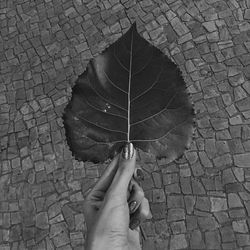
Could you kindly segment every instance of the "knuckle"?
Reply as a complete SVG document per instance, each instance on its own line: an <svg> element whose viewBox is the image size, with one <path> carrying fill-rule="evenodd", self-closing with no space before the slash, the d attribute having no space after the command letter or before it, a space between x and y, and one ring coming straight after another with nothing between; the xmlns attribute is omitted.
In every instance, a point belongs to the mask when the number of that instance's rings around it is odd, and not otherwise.
<svg viewBox="0 0 250 250"><path fill-rule="evenodd" d="M134 186L135 192L137 192L141 194L142 193L144 197L144 192L141 186L136 182L135 181Z"/></svg>
<svg viewBox="0 0 250 250"><path fill-rule="evenodd" d="M150 212L149 209L144 207L143 209L142 207L141 214L140 212L141 217L145 219L149 216Z"/></svg>
<svg viewBox="0 0 250 250"><path fill-rule="evenodd" d="M148 200L145 198L144 198L142 203L141 205L141 209L140 213L143 218L145 219L149 218L150 214L151 214Z"/></svg>
<svg viewBox="0 0 250 250"><path fill-rule="evenodd" d="M143 199L144 197L144 192L140 190L138 190L137 195L140 199Z"/></svg>

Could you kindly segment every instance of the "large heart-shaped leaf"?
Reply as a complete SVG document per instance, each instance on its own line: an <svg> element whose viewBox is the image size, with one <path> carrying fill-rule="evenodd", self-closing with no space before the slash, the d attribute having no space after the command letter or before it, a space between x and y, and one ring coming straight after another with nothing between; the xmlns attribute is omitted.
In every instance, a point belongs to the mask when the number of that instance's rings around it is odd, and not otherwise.
<svg viewBox="0 0 250 250"><path fill-rule="evenodd" d="M80 160L89 160L95 162L102 162L110 157L125 143L129 141L145 152L153 154L158 158L165 157L170 161L179 157L190 144L193 131L193 110L186 91L185 83L177 66L158 49L154 47L139 35L134 24L124 35L101 54L90 61L85 72L78 78L74 87L71 101L66 108L64 118L68 143L75 157Z"/></svg>

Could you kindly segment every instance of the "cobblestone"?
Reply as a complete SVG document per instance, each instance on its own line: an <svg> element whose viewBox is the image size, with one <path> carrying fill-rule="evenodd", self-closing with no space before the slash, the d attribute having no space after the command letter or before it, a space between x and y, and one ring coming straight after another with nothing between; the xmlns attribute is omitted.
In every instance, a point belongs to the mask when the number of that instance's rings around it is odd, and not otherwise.
<svg viewBox="0 0 250 250"><path fill-rule="evenodd" d="M49 228L48 220L48 216L46 212L42 212L38 214L37 213L36 220L36 226L41 229L45 229Z"/></svg>
<svg viewBox="0 0 250 250"><path fill-rule="evenodd" d="M175 236L171 237L170 244L170 248L174 250L180 249L184 249L188 246L187 243L186 238L185 240L185 236L184 234L180 234L178 235L173 235Z"/></svg>
<svg viewBox="0 0 250 250"><path fill-rule="evenodd" d="M225 210L227 210L228 206L227 208L227 200L224 198L212 197L210 198L211 204L211 211L213 212L217 212Z"/></svg>
<svg viewBox="0 0 250 250"><path fill-rule="evenodd" d="M239 154L234 156L234 162L237 167L249 167L250 153L246 153L244 154Z"/></svg>
<svg viewBox="0 0 250 250"><path fill-rule="evenodd" d="M181 220L185 219L185 210L181 208L177 208L175 209L170 209L168 210L167 221L170 222Z"/></svg>
<svg viewBox="0 0 250 250"><path fill-rule="evenodd" d="M220 241L221 241L219 232L217 230L215 231L209 231L205 233L205 240L207 248L208 249L220 249Z"/></svg>
<svg viewBox="0 0 250 250"><path fill-rule="evenodd" d="M233 231L231 227L227 226L225 226L220 229L220 230L222 238L222 242L230 242L234 240L235 240L235 236Z"/></svg>
<svg viewBox="0 0 250 250"><path fill-rule="evenodd" d="M250 2L233 0L181 1L168 0L164 2L156 1L75 1L15 1L3 0L0 5L1 30L0 35L1 72L0 97L0 250L30 249L54 250L83 249L86 235L85 218L80 210L83 194L100 177L99 165L89 167L87 163L77 163L68 148L62 119L63 111L71 96L71 90L78 75L83 73L88 61L120 37L136 19L139 31L148 41L161 49L175 61L183 72L197 113L197 132L194 137L192 146L179 161L166 164L165 160L155 160L142 154L142 166L147 176L141 184L150 203L154 220L142 224L149 240L143 243L143 249L181 249L222 249L245 250L250 249L249 224L250 208L250 173L249 169L250 155L250 95L249 36Z"/></svg>
<svg viewBox="0 0 250 250"><path fill-rule="evenodd" d="M246 233L248 232L248 228L246 222L246 220L241 220L239 221L233 221L233 224L232 222L234 232L242 233Z"/></svg>

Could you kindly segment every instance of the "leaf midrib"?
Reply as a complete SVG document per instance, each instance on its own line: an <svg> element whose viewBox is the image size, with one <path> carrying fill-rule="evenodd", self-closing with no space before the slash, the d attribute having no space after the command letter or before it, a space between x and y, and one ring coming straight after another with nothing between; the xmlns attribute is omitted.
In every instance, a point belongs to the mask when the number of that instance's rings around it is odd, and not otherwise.
<svg viewBox="0 0 250 250"><path fill-rule="evenodd" d="M133 57L132 59L133 55L133 30L131 34L130 51L130 62L129 69L128 90L128 99L127 103L128 102L127 123L128 128L127 129L127 142L130 142L130 96L131 88L132 72L132 67Z"/></svg>

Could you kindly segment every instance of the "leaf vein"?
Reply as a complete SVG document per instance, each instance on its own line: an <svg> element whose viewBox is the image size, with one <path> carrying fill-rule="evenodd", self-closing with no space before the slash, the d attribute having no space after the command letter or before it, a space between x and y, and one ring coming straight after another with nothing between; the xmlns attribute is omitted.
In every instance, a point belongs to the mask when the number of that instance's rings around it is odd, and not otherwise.
<svg viewBox="0 0 250 250"><path fill-rule="evenodd" d="M180 126L186 123L187 121L190 117L186 117L188 118L186 119L181 123L177 125L171 129L164 135L160 137L153 139L137 140L131 140L131 142L154 142L162 139L167 136L174 130Z"/></svg>
<svg viewBox="0 0 250 250"><path fill-rule="evenodd" d="M92 142L93 140L95 144L103 145L104 143L104 145L117 143L124 142L126 141L124 140L120 140L107 142L97 141L91 138ZM90 138L87 136L83 134L80 136L86 138L89 140Z"/></svg>
<svg viewBox="0 0 250 250"><path fill-rule="evenodd" d="M128 70L127 67L121 62L116 54L116 45L114 48L114 57L121 67L128 72L129 72L129 68Z"/></svg>
<svg viewBox="0 0 250 250"><path fill-rule="evenodd" d="M128 92L127 92L116 85L108 76L104 70L103 72L106 78L111 84L113 86L119 90L125 93L126 94L128 94Z"/></svg>
<svg viewBox="0 0 250 250"><path fill-rule="evenodd" d="M135 97L131 100L131 104L133 102L148 92L157 84L160 76L162 72L162 68L161 66L161 70L157 77L156 81L154 81L152 85L147 89L143 92Z"/></svg>
<svg viewBox="0 0 250 250"><path fill-rule="evenodd" d="M108 131L115 132L119 133L126 134L126 132L118 131L120 130L115 130L108 128L102 126L91 121L90 121L87 119L81 116L79 117L75 112L75 117L80 120L83 121L85 121L95 126Z"/></svg>
<svg viewBox="0 0 250 250"><path fill-rule="evenodd" d="M89 102L87 97L85 97L87 96L83 94L83 95L85 98L85 100L86 104L92 108L105 114L107 114L118 117L122 118L127 119L127 117L120 115L108 112L106 112L96 107ZM81 99L80 100L81 102Z"/></svg>
<svg viewBox="0 0 250 250"><path fill-rule="evenodd" d="M163 109L155 114L143 119L133 123L131 123L131 126L133 126L139 123L145 122L147 120L151 119L156 116L162 113L167 110L169 106L173 100L176 96L178 92L176 92L175 95L174 95ZM180 108L185 107L183 106L185 105L181 106L175 109L175 110Z"/></svg>
<svg viewBox="0 0 250 250"><path fill-rule="evenodd" d="M133 74L131 75L134 76L138 74L144 70L149 64L150 63L152 58L153 58L153 53L151 53L151 55L150 59L146 62L142 68Z"/></svg>
<svg viewBox="0 0 250 250"><path fill-rule="evenodd" d="M118 108L127 112L127 110L119 105L115 104L111 102L105 98L100 94L98 92L92 85L88 77L87 77L89 84L92 89L96 94L97 95L102 99L114 106Z"/></svg>

